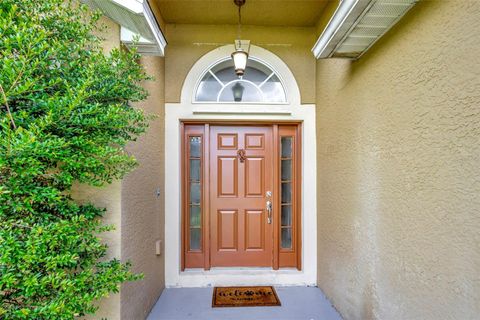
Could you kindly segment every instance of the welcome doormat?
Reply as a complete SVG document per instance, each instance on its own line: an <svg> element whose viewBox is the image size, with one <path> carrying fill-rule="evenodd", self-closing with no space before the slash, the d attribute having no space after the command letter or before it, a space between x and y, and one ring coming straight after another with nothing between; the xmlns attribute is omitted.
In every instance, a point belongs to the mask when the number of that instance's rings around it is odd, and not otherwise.
<svg viewBox="0 0 480 320"><path fill-rule="evenodd" d="M213 292L212 307L241 307L264 306L281 306L281 303L276 293L275 289L271 286L255 286L253 287L215 287Z"/></svg>

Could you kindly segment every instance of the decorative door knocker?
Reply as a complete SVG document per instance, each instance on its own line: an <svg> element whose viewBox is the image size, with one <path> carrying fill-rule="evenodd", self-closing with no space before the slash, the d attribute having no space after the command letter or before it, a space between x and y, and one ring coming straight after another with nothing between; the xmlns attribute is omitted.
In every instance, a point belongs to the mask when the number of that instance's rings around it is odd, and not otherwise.
<svg viewBox="0 0 480 320"><path fill-rule="evenodd" d="M246 151L243 149L239 149L241 150L238 150L237 154L241 163L243 163L246 159L247 158L246 155Z"/></svg>

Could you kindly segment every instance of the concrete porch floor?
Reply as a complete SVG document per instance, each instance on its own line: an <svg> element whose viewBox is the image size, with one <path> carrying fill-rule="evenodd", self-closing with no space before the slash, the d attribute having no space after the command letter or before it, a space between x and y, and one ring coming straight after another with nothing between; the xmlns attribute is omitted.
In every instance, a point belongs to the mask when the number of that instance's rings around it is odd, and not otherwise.
<svg viewBox="0 0 480 320"><path fill-rule="evenodd" d="M250 307L216 308L211 308L213 288L175 288L165 289L160 298L152 310L147 320L186 320L190 319L201 320L316 320L342 320L340 316L323 294L320 289L313 287L275 287L282 305L278 307Z"/></svg>

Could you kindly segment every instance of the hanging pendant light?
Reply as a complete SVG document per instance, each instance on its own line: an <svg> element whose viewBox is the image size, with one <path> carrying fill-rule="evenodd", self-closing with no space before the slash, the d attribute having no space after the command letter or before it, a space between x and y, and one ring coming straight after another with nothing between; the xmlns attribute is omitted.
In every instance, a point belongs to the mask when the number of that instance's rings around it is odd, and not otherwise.
<svg viewBox="0 0 480 320"><path fill-rule="evenodd" d="M241 32L241 7L245 4L246 0L234 0L234 4L238 6L238 38L234 41L235 47L235 51L231 55L233 62L234 62L235 72L237 76L242 77L244 74L249 54L250 42L249 40L240 40Z"/></svg>
<svg viewBox="0 0 480 320"><path fill-rule="evenodd" d="M236 48L235 52L232 53L231 56L233 60L235 68L235 73L239 76L243 76L245 71L246 65L248 58L248 54L247 52L242 50L243 49Z"/></svg>

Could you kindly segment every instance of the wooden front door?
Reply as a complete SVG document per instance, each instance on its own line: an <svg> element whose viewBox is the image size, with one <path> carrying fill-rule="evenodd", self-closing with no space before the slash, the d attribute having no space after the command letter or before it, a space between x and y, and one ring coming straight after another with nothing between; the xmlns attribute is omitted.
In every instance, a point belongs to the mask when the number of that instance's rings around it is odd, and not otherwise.
<svg viewBox="0 0 480 320"><path fill-rule="evenodd" d="M273 142L272 126L211 126L210 135L210 227L211 237L210 241L211 267L242 266L271 267L273 262L273 227L271 211L266 208L273 202L272 196L274 171Z"/></svg>
<svg viewBox="0 0 480 320"><path fill-rule="evenodd" d="M195 122L182 125L183 138L182 145L182 213L182 270L189 268L234 267L271 267L275 269L286 267L301 268L301 156L301 141L300 124L247 123L243 125L226 123L201 123Z"/></svg>

